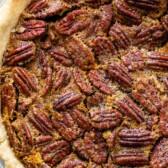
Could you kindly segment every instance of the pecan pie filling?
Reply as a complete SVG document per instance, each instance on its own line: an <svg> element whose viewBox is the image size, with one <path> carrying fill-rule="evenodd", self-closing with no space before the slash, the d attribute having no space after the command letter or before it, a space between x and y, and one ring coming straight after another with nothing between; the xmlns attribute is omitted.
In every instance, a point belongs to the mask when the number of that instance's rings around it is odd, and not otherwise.
<svg viewBox="0 0 168 168"><path fill-rule="evenodd" d="M123 167L168 168L168 40L168 23L167 0L42 0L33 0L20 17L18 24L11 33L10 39L3 57L3 64L0 71L1 77L1 97L2 117L7 133L10 145L16 156L23 164L27 168L119 168Z"/></svg>

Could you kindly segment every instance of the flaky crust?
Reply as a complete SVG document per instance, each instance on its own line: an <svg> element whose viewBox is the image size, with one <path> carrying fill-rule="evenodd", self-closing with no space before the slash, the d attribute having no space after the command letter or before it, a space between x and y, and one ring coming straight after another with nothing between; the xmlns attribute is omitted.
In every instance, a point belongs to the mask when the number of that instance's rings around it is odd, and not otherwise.
<svg viewBox="0 0 168 168"><path fill-rule="evenodd" d="M0 38L1 36L0 43L0 67L1 65L3 53L5 51L7 43L8 43L10 35L10 33L14 27L17 23L20 16L23 11L30 2L32 0L6 0L4 4L0 9ZM5 128L3 125L1 115L0 118L0 158L2 158L4 160L6 168L22 168L24 167L18 159L16 158L9 145L8 138L6 134Z"/></svg>

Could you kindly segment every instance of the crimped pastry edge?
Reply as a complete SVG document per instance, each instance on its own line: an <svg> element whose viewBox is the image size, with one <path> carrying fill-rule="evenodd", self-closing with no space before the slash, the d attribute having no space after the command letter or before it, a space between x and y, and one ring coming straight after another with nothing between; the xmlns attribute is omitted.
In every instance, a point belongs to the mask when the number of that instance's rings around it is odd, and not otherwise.
<svg viewBox="0 0 168 168"><path fill-rule="evenodd" d="M0 9L1 14L0 15L0 38L1 36L0 45L0 65L1 67L2 63L3 54L5 50L9 40L11 31L16 25L18 21L21 14L31 1L32 0L3 0L5 1L3 5ZM11 148L9 144L8 138L6 132L4 125L3 126L1 115L0 116L0 158L4 160L5 164L5 168L22 168L24 167L22 163L18 160Z"/></svg>

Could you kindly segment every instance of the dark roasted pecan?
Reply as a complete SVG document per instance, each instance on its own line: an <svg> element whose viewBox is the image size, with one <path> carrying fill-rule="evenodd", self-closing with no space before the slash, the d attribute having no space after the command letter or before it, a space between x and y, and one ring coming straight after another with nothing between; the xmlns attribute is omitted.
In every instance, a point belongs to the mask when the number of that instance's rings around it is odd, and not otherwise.
<svg viewBox="0 0 168 168"><path fill-rule="evenodd" d="M12 72L13 72L13 76L15 83L16 81L17 86L22 93L27 96L31 96L31 92L33 91L37 91L37 88L35 79L28 71L23 68L19 67L15 67Z"/></svg>
<svg viewBox="0 0 168 168"><path fill-rule="evenodd" d="M79 159L75 154L71 153L67 158L63 160L57 168L79 168L77 167L82 168L87 168L87 163Z"/></svg>
<svg viewBox="0 0 168 168"><path fill-rule="evenodd" d="M123 23L128 24L140 24L142 22L142 18L141 14L136 10L138 9L135 9L129 6L122 0L118 1L119 0L116 0L115 5L116 10L117 14L116 13L117 18L116 19Z"/></svg>
<svg viewBox="0 0 168 168"><path fill-rule="evenodd" d="M79 69L80 68L75 67L73 71L75 81L80 90L87 95L90 95L92 92L92 88L86 78L86 77L83 76Z"/></svg>
<svg viewBox="0 0 168 168"><path fill-rule="evenodd" d="M85 3L90 6L94 8L96 8L100 6L101 4L101 0L85 0Z"/></svg>
<svg viewBox="0 0 168 168"><path fill-rule="evenodd" d="M131 129L125 128L121 130L118 134L118 135L120 139L119 141L120 145L124 146L133 147L138 147L145 146L153 144L153 143L155 140L155 139L151 134L151 132L147 130L137 129Z"/></svg>
<svg viewBox="0 0 168 168"><path fill-rule="evenodd" d="M69 6L65 4L60 1L59 0L56 4L55 1L56 0L36 0L32 2L28 8L24 17L29 18L44 18L56 15L56 14L60 14L60 15L64 12L70 8Z"/></svg>
<svg viewBox="0 0 168 168"><path fill-rule="evenodd" d="M168 137L168 100L164 102L163 105L162 109L160 111L160 132L166 137Z"/></svg>
<svg viewBox="0 0 168 168"><path fill-rule="evenodd" d="M168 14L166 15L162 18L162 23L167 32L168 32Z"/></svg>
<svg viewBox="0 0 168 168"><path fill-rule="evenodd" d="M82 101L82 97L81 94L76 93L72 91L68 91L64 93L59 96L58 97L54 102L54 109L57 110L67 110L65 109L70 108L78 104Z"/></svg>
<svg viewBox="0 0 168 168"><path fill-rule="evenodd" d="M52 70L49 66L47 70L46 84L43 90L42 90L40 95L43 96L45 96L51 91L52 87L52 82L53 84L52 79Z"/></svg>
<svg viewBox="0 0 168 168"><path fill-rule="evenodd" d="M38 52L39 62L41 69L41 76L44 78L46 78L48 73L48 61L46 57L45 52L43 50L39 50Z"/></svg>
<svg viewBox="0 0 168 168"><path fill-rule="evenodd" d="M51 141L52 140L52 136L46 135L41 135L37 137L36 136L35 143L38 145L44 144Z"/></svg>
<svg viewBox="0 0 168 168"><path fill-rule="evenodd" d="M58 72L55 78L53 85L53 91L58 90L59 90L64 86L65 86L69 83L71 78L71 74L68 70L63 67L58 71Z"/></svg>
<svg viewBox="0 0 168 168"><path fill-rule="evenodd" d="M148 158L145 154L145 152L139 149L126 149L119 151L114 157L115 164L116 163L120 165L127 166L143 166L147 164L148 164Z"/></svg>
<svg viewBox="0 0 168 168"><path fill-rule="evenodd" d="M162 68L160 69L167 68L168 68L168 55L167 53L163 53L152 51L154 52L149 52L147 55L147 61L146 63L149 68L157 69Z"/></svg>
<svg viewBox="0 0 168 168"><path fill-rule="evenodd" d="M4 62L5 65L12 66L17 64L22 65L20 64L26 63L30 61L35 58L35 54L36 48L33 42L26 42L21 44L20 45L16 47L18 48L14 48L10 50L8 50L8 51L4 56L5 59Z"/></svg>
<svg viewBox="0 0 168 168"><path fill-rule="evenodd" d="M17 30L17 38L23 40L29 40L34 39L40 36L45 34L47 29L47 25L44 21L40 20L31 20L27 21L20 26Z"/></svg>
<svg viewBox="0 0 168 168"><path fill-rule="evenodd" d="M91 160L96 163L101 164L99 163L104 163L106 162L108 153L107 150L105 142L100 132L92 131L88 132L87 132L84 137L84 140L87 152Z"/></svg>
<svg viewBox="0 0 168 168"><path fill-rule="evenodd" d="M136 7L139 7L141 9L147 9L150 10L148 9L153 10L158 9L160 2L160 0L125 0L127 3Z"/></svg>
<svg viewBox="0 0 168 168"><path fill-rule="evenodd" d="M108 148L112 151L114 149L115 145L116 136L116 132L114 129L111 133L111 131L104 132L103 134L104 140L105 138Z"/></svg>
<svg viewBox="0 0 168 168"><path fill-rule="evenodd" d="M129 46L131 42L130 43L130 38L126 32L125 31L120 24L117 23L113 25L110 29L110 30L109 34L112 39L112 41L114 41L117 45L119 47L123 49L125 49Z"/></svg>
<svg viewBox="0 0 168 168"><path fill-rule="evenodd" d="M116 110L110 109L112 110L108 109L104 109L106 110L92 111L90 112L90 116L91 122L93 127L98 129L100 130L113 128L117 126L118 126L121 121L122 117L121 113L120 113Z"/></svg>
<svg viewBox="0 0 168 168"><path fill-rule="evenodd" d="M54 126L62 137L68 141L71 141L77 139L77 138L82 132L80 128L78 128L78 126L75 122L71 116L68 112L58 113L56 112L52 119L52 120Z"/></svg>
<svg viewBox="0 0 168 168"><path fill-rule="evenodd" d="M88 75L89 79L93 85L97 88L102 92L105 94L110 95L111 95L115 92L113 90L109 85L109 79L108 81L106 73L102 70L91 70Z"/></svg>
<svg viewBox="0 0 168 168"><path fill-rule="evenodd" d="M28 141L29 144L32 145L33 145L33 140L30 129L27 123L23 120L22 119L20 125L23 131L20 132L24 132L23 133L26 137Z"/></svg>
<svg viewBox="0 0 168 168"><path fill-rule="evenodd" d="M168 167L168 149L167 151L168 147L168 140L167 138L163 138L155 147L153 152L151 156L150 165L153 168L164 168Z"/></svg>
<svg viewBox="0 0 168 168"><path fill-rule="evenodd" d="M70 35L76 32L81 31L89 24L88 15L87 11L85 10L79 9L81 10L77 10L73 11L70 13L59 22L58 23L56 29L59 34L64 35Z"/></svg>
<svg viewBox="0 0 168 168"><path fill-rule="evenodd" d="M58 48L52 48L52 49L48 51L51 56L57 61L64 65L65 66L71 66L72 65L72 61L69 57L65 51Z"/></svg>
<svg viewBox="0 0 168 168"><path fill-rule="evenodd" d="M135 89L132 94L133 96L142 106L143 107L148 110L148 111L152 113L156 113L161 109L162 105L161 101L157 93L155 88L150 84L148 80L144 79L139 79L137 83L135 85Z"/></svg>
<svg viewBox="0 0 168 168"><path fill-rule="evenodd" d="M16 92L14 86L11 84L5 84L2 89L1 96L1 104L2 116L4 116L11 118L13 117L13 114L15 110L16 106ZM7 113L7 116L6 115Z"/></svg>
<svg viewBox="0 0 168 168"><path fill-rule="evenodd" d="M84 145L84 140L82 139L77 139L77 140L73 142L73 146L75 150L78 154L78 155L84 159L90 160L89 159L89 157L87 153L85 143Z"/></svg>
<svg viewBox="0 0 168 168"><path fill-rule="evenodd" d="M69 113L71 116L75 121L78 125L79 127L85 130L90 130L91 129L91 125L89 121L89 120L84 113L76 109L73 109L69 111Z"/></svg>
<svg viewBox="0 0 168 168"><path fill-rule="evenodd" d="M61 141L56 141L48 145L43 148L42 147L41 154L44 161L45 162L50 166L52 167L65 158L70 152L70 147L69 143L63 140L59 140Z"/></svg>
<svg viewBox="0 0 168 168"><path fill-rule="evenodd" d="M103 36L104 37L97 37L94 41L94 47L96 56L98 59L100 63L104 64L112 58L115 53L116 55L116 50L114 45L113 44L107 37Z"/></svg>
<svg viewBox="0 0 168 168"><path fill-rule="evenodd" d="M17 122L17 123L14 127L14 124L12 125L6 122L4 122L5 126L6 126L8 138L11 146L16 153L18 157L19 156L22 157L26 155L30 154L30 151L32 147L30 144L31 144L31 133L30 135L27 131L25 135L25 128L22 128L22 126L20 122L20 120L17 120L16 122L15 120L15 124ZM29 136L29 141L28 139Z"/></svg>
<svg viewBox="0 0 168 168"><path fill-rule="evenodd" d="M41 132L47 135L50 134L48 135L53 135L53 127L50 120L44 113L44 111L38 108L36 108L34 107L32 111L34 113L30 115L28 115L28 117L29 121Z"/></svg>
<svg viewBox="0 0 168 168"><path fill-rule="evenodd" d="M166 38L166 32L163 26L161 25L145 25L143 26L139 26L138 28L135 36L134 45L145 46L143 47L151 48L156 46L160 46L165 42Z"/></svg>
<svg viewBox="0 0 168 168"><path fill-rule="evenodd" d="M84 69L89 69L93 66L94 62L94 56L90 48L87 47L81 40L74 36L71 36L66 39L64 43L66 48L67 52L69 55L73 60L76 65L80 68L86 70Z"/></svg>
<svg viewBox="0 0 168 168"><path fill-rule="evenodd" d="M122 61L125 67L128 67L126 68L130 71L143 70L145 65L144 62L142 53L138 50L134 51L131 51L127 53L127 54L122 57Z"/></svg>
<svg viewBox="0 0 168 168"><path fill-rule="evenodd" d="M129 74L128 72L123 65L116 62L114 62L110 64L108 68L108 72L111 77L122 86L126 88L128 88L132 87L132 83L133 79L132 78Z"/></svg>
<svg viewBox="0 0 168 168"><path fill-rule="evenodd" d="M104 98L103 94L99 93L100 92L96 92L92 95L87 97L86 102L87 100L87 107L89 108L93 106L97 106L101 104L103 102Z"/></svg>
<svg viewBox="0 0 168 168"><path fill-rule="evenodd" d="M122 113L129 117L130 117L135 120L139 123L143 122L145 118L144 117L144 112L139 108L135 102L131 100L131 98L126 95L125 94L122 98L117 100L116 103L118 110Z"/></svg>

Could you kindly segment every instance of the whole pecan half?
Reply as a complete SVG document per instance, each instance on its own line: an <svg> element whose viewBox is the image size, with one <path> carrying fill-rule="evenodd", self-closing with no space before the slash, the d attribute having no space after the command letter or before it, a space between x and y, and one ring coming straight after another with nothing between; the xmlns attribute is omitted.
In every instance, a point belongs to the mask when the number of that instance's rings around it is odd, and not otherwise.
<svg viewBox="0 0 168 168"><path fill-rule="evenodd" d="M7 117L12 118L16 107L16 92L15 87L11 84L5 84L2 89L1 94L1 104L2 116L7 115L5 114L9 115L5 117Z"/></svg>
<svg viewBox="0 0 168 168"><path fill-rule="evenodd" d="M140 25L137 30L136 34L134 38L134 45L142 46L148 48L156 47L157 46L161 46L166 40L166 31L162 25L158 25L154 24L156 25L146 25L142 26Z"/></svg>
<svg viewBox="0 0 168 168"><path fill-rule="evenodd" d="M54 126L62 137L68 141L72 141L76 139L81 135L82 131L78 126L75 121L68 112L58 113L56 112L54 116L52 118L52 122Z"/></svg>
<svg viewBox="0 0 168 168"><path fill-rule="evenodd" d="M82 158L85 159L89 160L89 157L87 153L85 144L83 139L78 139L73 142L73 146L78 155Z"/></svg>
<svg viewBox="0 0 168 168"><path fill-rule="evenodd" d="M147 59L146 63L149 68L156 69L161 69L166 68L167 70L168 66L168 55L167 53L163 53L152 51L154 52L149 52L147 55Z"/></svg>
<svg viewBox="0 0 168 168"><path fill-rule="evenodd" d="M35 78L26 70L23 68L19 67L15 67L12 71L13 72L13 76L14 80L15 81L18 88L23 94L27 96L31 96L31 92L33 91L37 91L37 87Z"/></svg>
<svg viewBox="0 0 168 168"><path fill-rule="evenodd" d="M107 33L109 30L112 20L113 13L111 4L107 5L102 6L101 11L102 9L102 13L100 21L100 30L105 33Z"/></svg>
<svg viewBox="0 0 168 168"><path fill-rule="evenodd" d="M61 2L62 1L57 1L59 2L55 3L55 0L36 0L34 1L33 1L27 9L25 14L24 15L25 18L38 18L36 19L44 18L52 16L61 14L60 15L64 12L67 11L70 7L70 6L66 4Z"/></svg>
<svg viewBox="0 0 168 168"><path fill-rule="evenodd" d="M76 109L73 109L69 111L69 113L74 120L78 125L78 126L84 130L85 130L89 131L92 127L90 123L88 118L87 117L83 112Z"/></svg>
<svg viewBox="0 0 168 168"><path fill-rule="evenodd" d="M91 70L88 75L89 79L93 85L97 88L102 92L105 94L110 95L114 93L113 89L109 86L109 79L108 81L107 76L105 72L106 71L100 70Z"/></svg>
<svg viewBox="0 0 168 168"><path fill-rule="evenodd" d="M135 50L137 51L131 51L129 52L121 58L122 60L123 65L130 71L143 70L145 65L144 60L142 54L139 50Z"/></svg>
<svg viewBox="0 0 168 168"><path fill-rule="evenodd" d="M156 113L161 109L162 105L161 101L159 97L155 88L151 85L147 79L139 79L135 86L135 90L132 93L132 95L142 106L143 107L148 110L148 111L152 113Z"/></svg>
<svg viewBox="0 0 168 168"><path fill-rule="evenodd" d="M80 68L75 67L73 71L75 81L80 90L87 95L90 95L92 92L92 88L86 78L84 78L84 77L79 69Z"/></svg>
<svg viewBox="0 0 168 168"><path fill-rule="evenodd" d="M34 43L32 42L25 42L20 44L15 48L8 50L7 54L6 52L4 56L5 59L3 63L8 66L10 66L17 65L17 64L21 65L30 61L35 58L35 54L36 48Z"/></svg>
<svg viewBox="0 0 168 168"><path fill-rule="evenodd" d="M58 97L54 102L54 104L53 105L55 110L65 110L69 108L73 107L78 104L82 101L82 97L81 94L76 93L72 91L68 91L64 93L59 96Z"/></svg>
<svg viewBox="0 0 168 168"><path fill-rule="evenodd" d="M116 163L120 165L127 166L143 166L147 164L148 164L148 158L145 154L145 152L139 149L124 149L120 151L114 156L114 159L115 163Z"/></svg>
<svg viewBox="0 0 168 168"><path fill-rule="evenodd" d="M81 160L73 153L70 154L70 155L63 160L61 161L60 166L59 164L57 168L78 168L76 167L83 168L87 168L87 163Z"/></svg>
<svg viewBox="0 0 168 168"><path fill-rule="evenodd" d="M66 50L69 55L73 60L76 65L80 68L84 70L89 69L93 66L94 62L94 56L90 48L87 47L81 40L74 36L71 36L66 39L64 43L65 45Z"/></svg>
<svg viewBox="0 0 168 168"><path fill-rule="evenodd" d="M153 143L155 140L156 139L152 136L150 131L141 129L129 129L125 128L121 130L118 134L119 138L120 138L119 142L121 146L136 147L146 146L149 145L153 144Z"/></svg>
<svg viewBox="0 0 168 168"><path fill-rule="evenodd" d="M126 49L130 44L131 43L129 35L125 31L122 27L121 24L117 23L113 25L110 29L109 34L112 39L116 44L119 48Z"/></svg>
<svg viewBox="0 0 168 168"><path fill-rule="evenodd" d="M47 52L54 58L54 59L62 64L62 65L67 66L71 66L72 65L72 61L64 50L57 48L53 48Z"/></svg>
<svg viewBox="0 0 168 168"><path fill-rule="evenodd" d="M137 9L135 9L129 6L122 0L118 1L119 0L116 0L114 4L115 4L115 6L117 14L116 13L117 17L116 19L125 24L140 24L142 21L142 17L140 13L140 12L137 11Z"/></svg>
<svg viewBox="0 0 168 168"><path fill-rule="evenodd" d="M154 147L154 150L151 156L150 162L150 166L153 168L164 168L168 167L168 149L167 151L168 147L168 139L166 138L162 138L164 139L161 139L159 143Z"/></svg>
<svg viewBox="0 0 168 168"><path fill-rule="evenodd" d="M108 72L111 77L122 86L126 88L128 88L132 87L132 83L133 79L132 78L128 72L123 65L116 62L111 63L108 67Z"/></svg>
<svg viewBox="0 0 168 168"><path fill-rule="evenodd" d="M29 120L38 130L46 135L53 135L53 124L52 126L50 119L43 113L45 113L44 110L42 110L38 108L34 107L32 111L32 114L29 114L28 117Z"/></svg>
<svg viewBox="0 0 168 168"><path fill-rule="evenodd" d="M158 9L159 5L160 4L161 0L125 0L127 3L136 7L139 7L141 9L147 9L150 10L148 9L153 10Z"/></svg>
<svg viewBox="0 0 168 168"><path fill-rule="evenodd" d="M76 10L69 13L69 14L59 21L56 27L57 32L62 35L70 35L76 32L81 31L86 28L87 25L89 24L88 13L86 10L78 9L80 10Z"/></svg>
<svg viewBox="0 0 168 168"><path fill-rule="evenodd" d="M121 113L120 113L116 110L110 109L112 110L108 109L103 109L105 110L91 111L90 114L90 119L93 127L100 130L113 128L117 126L118 126L121 121L122 117Z"/></svg>
<svg viewBox="0 0 168 168"><path fill-rule="evenodd" d="M85 133L84 140L87 152L89 156L92 161L99 164L107 162L106 161L108 153L107 151L106 144L100 132L92 131Z"/></svg>
<svg viewBox="0 0 168 168"><path fill-rule="evenodd" d="M70 152L70 146L68 142L63 140L58 140L60 141L56 141L49 144L41 149L41 154L44 161L45 162L50 166L52 167L65 158Z"/></svg>
<svg viewBox="0 0 168 168"><path fill-rule="evenodd" d="M159 122L160 128L160 132L166 137L168 137L168 111L167 113L168 109L168 101L164 101L162 109L160 111L160 124Z"/></svg>
<svg viewBox="0 0 168 168"><path fill-rule="evenodd" d="M40 20L29 20L25 22L18 28L16 34L17 32L17 38L21 40L29 40L34 39L40 36L45 34L47 30L47 25L44 21Z"/></svg>
<svg viewBox="0 0 168 168"><path fill-rule="evenodd" d="M104 36L100 37L101 36L97 37L94 41L94 48L96 56L100 63L104 64L112 58L115 53L116 55L116 50L114 45L113 44L107 37Z"/></svg>
<svg viewBox="0 0 168 168"><path fill-rule="evenodd" d="M168 32L168 14L166 14L162 19L162 23L167 32Z"/></svg>
<svg viewBox="0 0 168 168"><path fill-rule="evenodd" d="M71 77L71 72L67 71L69 70L63 67L57 72L55 79L53 83L53 88L52 88L54 93L55 90L59 90L65 86L69 84Z"/></svg>
<svg viewBox="0 0 168 168"><path fill-rule="evenodd" d="M126 116L130 117L135 120L139 123L143 122L145 118L144 117L144 113L138 106L135 102L131 100L131 98L126 95L124 95L124 96L116 101L116 104L118 109L121 113L126 115Z"/></svg>

